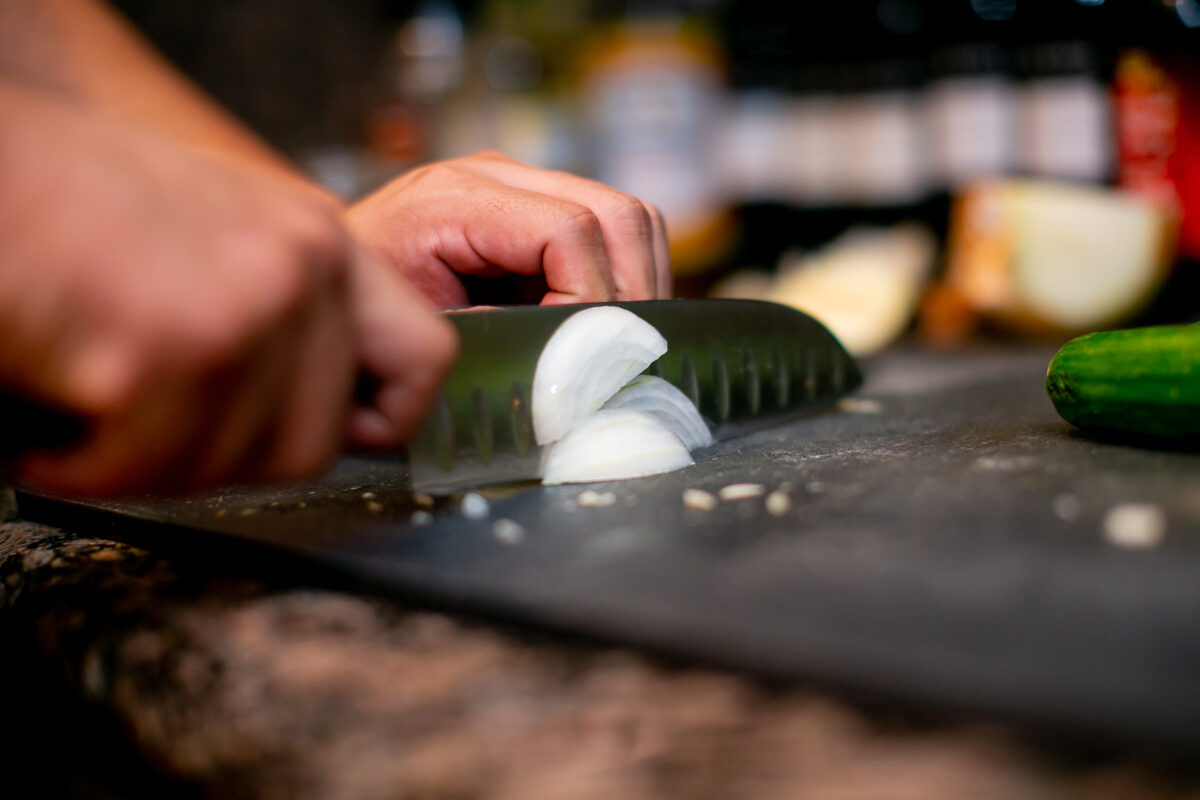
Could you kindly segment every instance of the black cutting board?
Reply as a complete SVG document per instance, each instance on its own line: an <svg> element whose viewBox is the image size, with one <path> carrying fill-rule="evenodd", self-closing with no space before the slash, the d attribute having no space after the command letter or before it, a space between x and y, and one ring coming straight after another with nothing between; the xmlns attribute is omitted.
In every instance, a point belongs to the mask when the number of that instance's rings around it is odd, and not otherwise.
<svg viewBox="0 0 1200 800"><path fill-rule="evenodd" d="M1055 415L1042 387L1050 351L895 352L865 363L865 387L830 413L714 446L694 467L664 476L590 487L521 487L488 494L489 514L484 520L463 517L457 498L441 498L428 512L412 502L403 461L346 459L319 484L275 490L234 490L207 498L96 507L22 496L23 514L163 547L210 547L216 531L288 551L365 587L767 675L812 681L937 708L999 717L1060 730L1200 755L1200 455L1101 442L1077 433ZM1105 513L1128 501L1160 510L1166 533L1155 547L1117 546L1105 534ZM786 491L792 507L779 516L767 512L763 497L724 502L709 512L684 505L682 492L748 482ZM585 489L614 493L611 507L581 507L578 495ZM185 531L109 515L113 511L183 526Z"/></svg>

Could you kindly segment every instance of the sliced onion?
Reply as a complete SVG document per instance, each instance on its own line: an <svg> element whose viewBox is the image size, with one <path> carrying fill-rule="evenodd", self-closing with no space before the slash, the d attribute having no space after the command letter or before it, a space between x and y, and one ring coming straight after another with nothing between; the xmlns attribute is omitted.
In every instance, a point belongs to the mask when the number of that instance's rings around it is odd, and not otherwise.
<svg viewBox="0 0 1200 800"><path fill-rule="evenodd" d="M604 404L604 409L626 409L646 413L668 427L683 443L690 450L709 445L713 440L711 432L691 400L680 390L664 379L649 375L640 375L631 381Z"/></svg>
<svg viewBox="0 0 1200 800"><path fill-rule="evenodd" d="M641 477L668 472L694 463L688 449L670 429L647 414L630 410L600 410L586 418L546 450L543 457L543 484L585 483Z"/></svg>
<svg viewBox="0 0 1200 800"><path fill-rule="evenodd" d="M540 445L559 440L586 416L596 411L632 378L667 351L667 343L654 327L631 312L615 306L601 306L583 310L567 318L547 341L536 365L531 390L531 408L535 437Z"/></svg>

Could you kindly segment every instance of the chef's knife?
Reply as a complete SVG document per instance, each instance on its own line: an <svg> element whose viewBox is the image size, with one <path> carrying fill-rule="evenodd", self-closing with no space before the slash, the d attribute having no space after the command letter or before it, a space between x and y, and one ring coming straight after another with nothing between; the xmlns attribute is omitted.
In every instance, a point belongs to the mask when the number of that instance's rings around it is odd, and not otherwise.
<svg viewBox="0 0 1200 800"><path fill-rule="evenodd" d="M761 301L708 299L622 302L612 303L643 317L666 338L669 350L646 371L667 379L694 401L719 441L819 410L862 383L856 363L827 329L808 315L781 305ZM414 488L436 494L493 483L513 483L537 479L541 451L534 440L530 409L530 389L537 360L547 340L566 318L587 306L527 307L448 312L459 336L461 353L426 424L408 450Z"/></svg>
<svg viewBox="0 0 1200 800"><path fill-rule="evenodd" d="M805 314L775 303L741 300L666 300L611 303L641 316L667 339L669 351L646 370L671 382L693 400L719 441L818 410L859 385L862 379L854 361L825 327ZM446 312L458 332L461 353L427 422L408 449L413 488L436 494L495 483L515 483L537 479L541 451L534 440L529 401L534 368L547 340L567 317L588 306L577 305L553 307L524 306ZM0 417L8 421L7 432L0 444L0 462L34 447L65 446L84 434L84 427L76 420L0 394Z"/></svg>

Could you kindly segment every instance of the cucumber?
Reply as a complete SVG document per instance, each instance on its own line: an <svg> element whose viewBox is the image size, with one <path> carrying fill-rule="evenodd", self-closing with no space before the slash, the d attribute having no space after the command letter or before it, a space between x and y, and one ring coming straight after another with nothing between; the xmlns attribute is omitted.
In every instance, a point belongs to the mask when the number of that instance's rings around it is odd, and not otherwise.
<svg viewBox="0 0 1200 800"><path fill-rule="evenodd" d="M1066 342L1048 365L1046 384L1048 393L1058 413L1069 422L1088 431L1156 438L1200 438L1200 325L1178 325L1107 331L1088 334Z"/></svg>

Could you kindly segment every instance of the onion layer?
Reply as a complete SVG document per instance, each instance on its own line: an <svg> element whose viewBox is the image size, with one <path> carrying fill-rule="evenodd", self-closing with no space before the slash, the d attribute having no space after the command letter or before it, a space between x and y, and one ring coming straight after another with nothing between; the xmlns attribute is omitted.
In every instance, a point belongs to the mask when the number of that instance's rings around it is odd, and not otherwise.
<svg viewBox="0 0 1200 800"><path fill-rule="evenodd" d="M609 409L625 409L642 412L649 415L668 427L683 443L690 450L709 445L713 440L711 433L696 407L684 393L664 379L649 375L642 375L635 378L608 400L602 408Z"/></svg>
<svg viewBox="0 0 1200 800"><path fill-rule="evenodd" d="M647 414L632 410L614 409L597 411L587 417L546 450L543 457L543 483L550 485L569 483L583 483L633 478L669 472L694 463L688 449L670 429Z"/></svg>
<svg viewBox="0 0 1200 800"><path fill-rule="evenodd" d="M561 439L579 422L597 410L632 378L667 351L667 342L654 327L630 311L614 306L601 306L583 310L567 318L547 341L536 365L531 388L531 410L536 441L543 445Z"/></svg>

